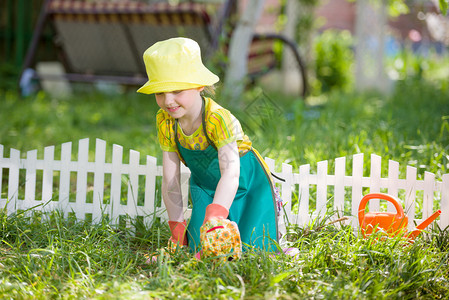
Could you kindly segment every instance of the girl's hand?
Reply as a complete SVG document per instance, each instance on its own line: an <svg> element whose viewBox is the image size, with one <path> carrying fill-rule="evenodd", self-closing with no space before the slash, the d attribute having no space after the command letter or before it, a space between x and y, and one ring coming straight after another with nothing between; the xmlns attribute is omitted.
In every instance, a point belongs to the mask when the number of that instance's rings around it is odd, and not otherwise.
<svg viewBox="0 0 449 300"><path fill-rule="evenodd" d="M203 223L204 224L208 221L213 218L222 219L226 219L229 213L228 209L218 204L212 203L206 207L206 211L205 216Z"/></svg>
<svg viewBox="0 0 449 300"><path fill-rule="evenodd" d="M200 232L200 237L202 249L201 253L199 253L200 257L194 256L200 259L205 258L211 258L215 263L220 263L240 258L242 251L242 243L238 227L236 223L226 219L219 219L215 218L210 220L201 226Z"/></svg>
<svg viewBox="0 0 449 300"><path fill-rule="evenodd" d="M186 232L186 221L184 220L183 222L169 221L168 222L170 229L172 235L169 242L173 243L176 248L177 245L181 246L184 246L188 244L188 242Z"/></svg>

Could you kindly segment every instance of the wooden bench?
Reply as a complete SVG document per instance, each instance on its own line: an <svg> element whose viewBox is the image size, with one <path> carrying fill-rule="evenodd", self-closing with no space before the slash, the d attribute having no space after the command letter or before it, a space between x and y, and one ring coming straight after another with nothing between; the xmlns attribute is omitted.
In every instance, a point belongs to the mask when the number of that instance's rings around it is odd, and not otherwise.
<svg viewBox="0 0 449 300"><path fill-rule="evenodd" d="M225 24L235 10L236 0L226 0L221 5L191 2L183 2L176 5L160 2L150 4L136 1L124 0L109 2L102 0L91 1L75 0L45 0L23 68L33 68L36 63L37 47L45 26L50 25L55 33L55 45L58 49L59 59L66 71L64 77L70 81L82 81L86 82L107 81L133 85L140 85L147 81L142 56L144 51L155 42L172 37L181 36L192 38L198 42L202 48L204 61L207 65L219 49L227 49L220 43L220 39L226 36ZM293 51L301 75L302 97L307 93L307 80L305 68L294 42L279 34L254 34L248 61L248 76L252 81L273 70L280 67L280 59L275 50L275 43L279 42ZM52 79L50 75L41 75L39 79ZM224 69L224 65L216 65L215 68ZM220 73L224 70L213 70Z"/></svg>

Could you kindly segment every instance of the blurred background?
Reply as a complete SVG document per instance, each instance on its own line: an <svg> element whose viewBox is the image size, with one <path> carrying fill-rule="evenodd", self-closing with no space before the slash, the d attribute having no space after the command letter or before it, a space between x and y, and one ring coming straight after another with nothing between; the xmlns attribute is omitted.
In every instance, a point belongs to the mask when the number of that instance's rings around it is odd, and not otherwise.
<svg viewBox="0 0 449 300"><path fill-rule="evenodd" d="M333 86L346 87L353 78L357 78L354 83L360 88L373 87L385 90L389 88L391 82L405 76L406 68L421 68L408 61L393 60L406 52L419 59L447 55L447 46L449 42L449 21L443 12L445 1L427 0L404 1L400 0L381 1L311 0L266 0L257 2L262 6L263 11L256 21L255 33L268 33L275 32L283 35L296 43L307 67L307 75L313 78L311 84L315 92L332 88ZM54 19L48 19L41 30L37 28L40 14L46 0L3 0L0 4L0 36L1 80L0 89L13 89L18 87L19 77L23 69L27 53L30 49L33 34L40 34L39 39L33 50L34 61L28 62L26 67L35 67L37 62L48 61L61 61L58 50L61 32L56 28ZM133 1L127 0L79 1L68 0L64 1L46 1L68 6L67 10L75 14L76 2L93 3L98 2L128 5L132 2L150 4L159 3L165 1ZM211 0L201 1L167 1L174 7L182 2L208 3L217 6L229 1ZM236 2L237 10L236 16L241 16L247 7L248 0ZM295 90L295 83L290 83L286 90ZM211 19L219 19L218 15L211 14Z"/></svg>
<svg viewBox="0 0 449 300"><path fill-rule="evenodd" d="M420 0L359 1L336 0L247 0L171 1L94 0L1 0L0 5L0 144L25 151L88 137L101 139L159 157L154 121L154 116L158 108L150 95L138 95L134 90L147 79L141 56L144 50L155 41L175 35L194 37L202 47L205 64L220 76L223 83L218 84L216 99L237 115L262 153L297 165L359 152L376 153L441 174L448 169L449 63L448 55L449 33L449 20L446 14L448 1ZM237 27L252 24L254 31L249 48L240 42L241 52L248 52L245 70L237 78L245 83L245 89L234 100L225 93L228 66L242 58L231 54L232 40L244 41L245 37L237 36ZM256 99L265 99L263 110L276 111L276 118L267 118L267 113L249 112L248 108ZM254 122L254 115L264 120Z"/></svg>

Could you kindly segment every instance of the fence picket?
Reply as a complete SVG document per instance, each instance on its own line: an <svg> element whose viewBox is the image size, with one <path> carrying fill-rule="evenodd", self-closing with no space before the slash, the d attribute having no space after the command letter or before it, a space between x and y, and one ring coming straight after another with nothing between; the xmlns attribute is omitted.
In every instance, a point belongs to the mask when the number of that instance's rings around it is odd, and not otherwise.
<svg viewBox="0 0 449 300"><path fill-rule="evenodd" d="M55 160L55 146L45 147L43 160L37 160L37 150L28 151L25 159L20 159L20 151L11 148L9 158L4 157L4 148L0 144L0 191L5 191L6 187L2 186L3 169L8 169L7 198L0 198L0 203L10 215L20 209L28 209L34 207L39 210L61 209L66 217L72 211L80 221L84 219L91 213L93 222L100 221L103 213L109 215L112 224L117 225L120 221L120 216L145 216L144 220L148 225L156 215L164 219L168 218L163 201L156 207L156 178L162 176L162 167L157 165L157 159L151 156L146 156L146 163L140 166L140 153L130 149L128 165L123 163L123 146L113 145L112 163L106 163L106 141L96 139L94 162L89 162L89 139L79 140L78 161L72 161L72 142L64 143L61 147L61 160ZM444 174L441 182L436 181L434 173L424 172L424 180L417 180L417 168L407 166L405 179L399 179L399 163L389 159L387 178L382 178L381 174L382 158L377 155L371 155L370 172L369 177L364 177L364 154L355 154L352 159L352 175L346 175L346 157L335 158L335 171L333 175L328 173L328 161L317 162L317 173L313 175L308 164L299 166L298 173L294 173L291 164L282 163L282 172L272 172L284 180L274 179L281 192L288 221L305 227L312 218L325 216L328 201L333 198L328 196L328 186L334 186L333 207L340 217L345 215L346 186L351 188L351 208L350 217L353 228L358 229L358 206L363 195L368 187L370 193L387 189L389 194L395 197L405 195L403 206L409 219L409 230L413 229L414 223L422 220L415 220L417 195L423 195L422 219L426 219L434 210L434 201L439 195L442 214L437 222L443 228L449 225L449 174ZM181 188L186 219L190 217L191 210L188 206L190 170L182 164L181 169ZM37 200L37 173L42 169L42 198ZM105 174L110 174L110 201L105 203ZM92 191L88 181L89 174L93 172L93 204L86 201L88 191ZM310 207L310 191L312 186L316 186L316 207ZM59 199L52 199L56 189L54 176L59 170ZM265 161L271 170L276 170L275 160L266 157ZM370 202L370 211L380 209L379 200ZM145 192L139 190L140 176L144 176ZM292 201L292 196L297 190L299 203L294 207ZM122 196L122 183L127 183L127 195ZM25 169L25 182L21 183L20 173ZM19 188L25 184L25 191L23 200ZM76 186L71 180L71 173L76 173ZM396 211L392 205L388 204L388 211ZM75 198L70 199L74 191ZM37 204L45 204L42 208Z"/></svg>
<svg viewBox="0 0 449 300"><path fill-rule="evenodd" d="M309 222L309 185L310 165L308 164L306 165L301 165L299 169L299 210L295 220L288 220L292 223L295 223L301 226L303 226Z"/></svg>
<svg viewBox="0 0 449 300"><path fill-rule="evenodd" d="M37 154L37 150L32 150L27 152L27 157L25 161L26 163L25 187L25 191L24 198L22 204L22 209L27 209L39 204L42 204L42 201L36 201L36 168ZM41 206L37 207L36 206L36 210L41 210Z"/></svg>
<svg viewBox="0 0 449 300"><path fill-rule="evenodd" d="M320 217L320 219L326 214L327 192L327 179L328 165L328 161L322 161L317 163L317 188L316 211L316 215Z"/></svg>
<svg viewBox="0 0 449 300"><path fill-rule="evenodd" d="M363 166L363 156L365 156L361 153L353 156L353 162L352 185L352 214L351 223L353 228L357 228L358 224L357 215L358 217L358 210L360 202L362 198L362 188Z"/></svg>
<svg viewBox="0 0 449 300"><path fill-rule="evenodd" d="M95 164L93 193L92 216L92 221L100 221L102 216L102 211L104 195L105 164L106 144L104 140L96 139L95 154Z"/></svg>
<svg viewBox="0 0 449 300"><path fill-rule="evenodd" d="M335 160L335 175L334 198L334 210L339 213L338 214L339 217L344 215L344 209L345 185L344 181L345 177L345 168L346 160L344 157L340 157Z"/></svg>
<svg viewBox="0 0 449 300"><path fill-rule="evenodd" d="M77 171L76 198L75 211L77 219L84 220L86 216L87 211L86 207L90 204L86 203L87 189L87 169L88 159L89 143L89 139L83 139L79 141Z"/></svg>
<svg viewBox="0 0 449 300"><path fill-rule="evenodd" d="M146 221L149 225L152 221L154 216L153 211L157 213L155 205L155 193L157 170L157 158L147 155L146 160L146 169L145 167L146 172L145 174L146 178L145 183L145 187L144 206L139 208L139 215L147 215Z"/></svg>
<svg viewBox="0 0 449 300"><path fill-rule="evenodd" d="M432 173L426 171L424 175L424 184L423 201L422 216L422 220L424 220L428 218L433 212L433 203L435 188L435 175Z"/></svg>
<svg viewBox="0 0 449 300"><path fill-rule="evenodd" d="M410 222L408 222L408 228L409 230L413 230L414 226L413 222L410 221L415 219L415 211L416 187L416 183L417 169L413 167L407 166L406 173L406 191L404 205L404 211L407 215L409 218Z"/></svg>
<svg viewBox="0 0 449 300"><path fill-rule="evenodd" d="M111 183L111 189L110 204L108 212L111 219L111 223L115 225L119 223L119 216L124 213L121 207L121 180L122 172L123 148L122 146L116 145L114 143L113 148L112 160Z"/></svg>
<svg viewBox="0 0 449 300"><path fill-rule="evenodd" d="M442 176L441 191L441 197L440 201L441 205L440 205L442 213L441 212L440 219L440 225L441 229L446 229L449 225L449 174L445 174Z"/></svg>
<svg viewBox="0 0 449 300"><path fill-rule="evenodd" d="M397 198L398 196L398 189L399 167L399 163L395 161L391 160L389 160L388 175L388 183L387 181L388 194L392 196ZM387 204L387 211L390 212L395 212L396 210L393 204L389 202Z"/></svg>
<svg viewBox="0 0 449 300"><path fill-rule="evenodd" d="M284 206L284 210L288 220L290 220L292 216L292 195L293 189L297 188L296 187L293 182L293 178L292 165L283 163L282 166L282 172L281 176L284 180L285 181L281 183L281 193Z"/></svg>
<svg viewBox="0 0 449 300"><path fill-rule="evenodd" d="M371 156L370 178L370 184L369 189L370 187L370 193L379 193L380 191L381 166L381 157L377 155L373 154ZM370 211L380 211L380 201L377 199L372 199L374 200L370 200L369 205Z"/></svg>
<svg viewBox="0 0 449 300"><path fill-rule="evenodd" d="M73 208L69 200L70 200L70 166L71 158L72 144L73 143L70 142L62 144L61 151L60 177L60 181L59 186L60 187L59 194L59 205L63 211L66 217L70 212L74 211L74 206Z"/></svg>
<svg viewBox="0 0 449 300"><path fill-rule="evenodd" d="M53 197L53 170L54 154L55 146L48 146L50 147L45 147L44 152L43 171L42 194L42 201L45 203L50 202L47 204L47 208L54 209L52 203L53 201L49 202Z"/></svg>
<svg viewBox="0 0 449 300"><path fill-rule="evenodd" d="M20 157L20 151L14 149L10 149L10 156L8 188L8 196L6 208L8 213L15 212L18 207L19 179Z"/></svg>
<svg viewBox="0 0 449 300"><path fill-rule="evenodd" d="M137 215L137 210L138 192L139 188L138 179L138 173L137 173L139 165L140 157L140 153L134 150L130 150L129 166L129 170L128 191L127 199L126 208L127 215L133 218Z"/></svg>

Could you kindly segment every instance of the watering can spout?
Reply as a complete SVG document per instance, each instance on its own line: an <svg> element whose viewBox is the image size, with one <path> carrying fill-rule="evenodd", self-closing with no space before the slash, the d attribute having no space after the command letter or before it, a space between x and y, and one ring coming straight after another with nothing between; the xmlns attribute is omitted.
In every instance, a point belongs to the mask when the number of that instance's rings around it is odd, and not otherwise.
<svg viewBox="0 0 449 300"><path fill-rule="evenodd" d="M409 234L409 238L410 238L413 240L420 234L422 230L423 230L429 225L441 214L441 210L438 210L416 227L416 229Z"/></svg>

